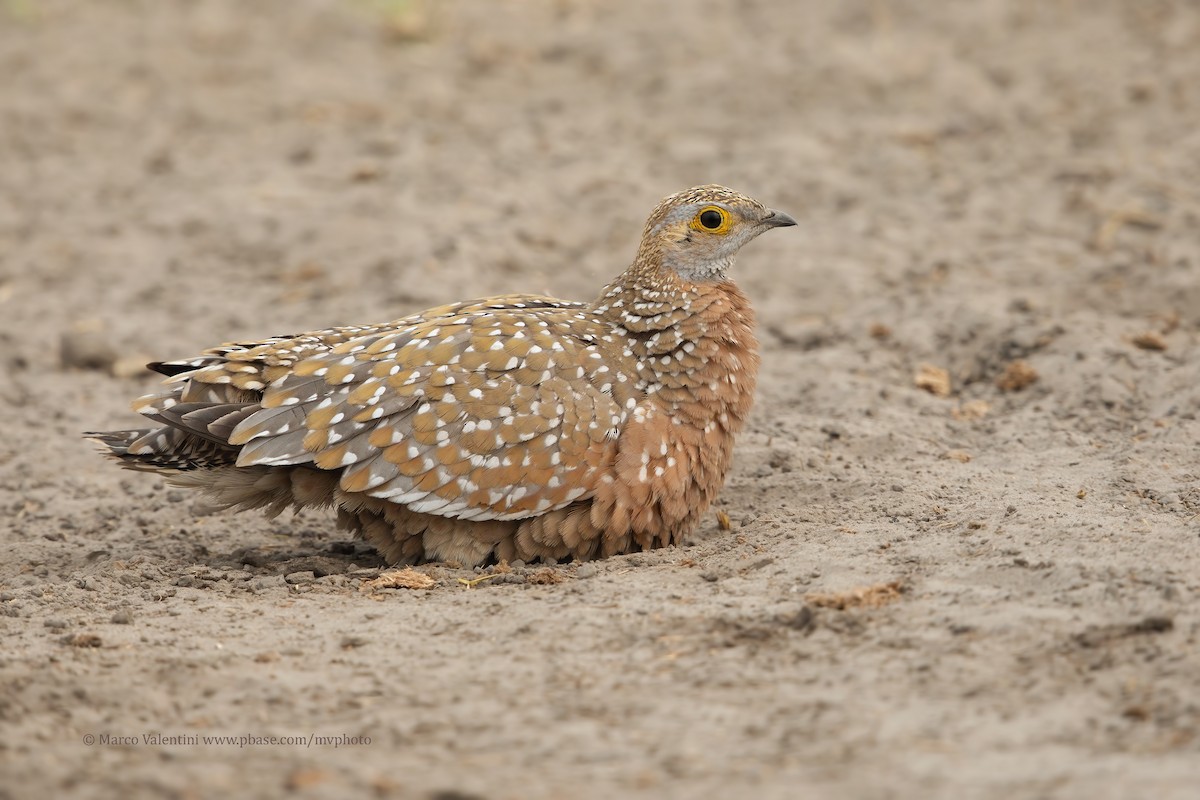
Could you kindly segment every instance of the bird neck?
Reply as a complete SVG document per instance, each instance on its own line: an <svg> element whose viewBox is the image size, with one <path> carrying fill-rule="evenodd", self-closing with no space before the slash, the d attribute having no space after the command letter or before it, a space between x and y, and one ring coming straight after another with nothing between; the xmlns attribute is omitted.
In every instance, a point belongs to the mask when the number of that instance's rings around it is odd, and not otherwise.
<svg viewBox="0 0 1200 800"><path fill-rule="evenodd" d="M592 309L626 334L621 339L636 366L638 388L648 395L654 395L665 410L700 425L717 424L732 434L741 428L752 402L759 361L754 314L748 299L731 279L691 282L669 269L648 269L637 263L605 290Z"/></svg>

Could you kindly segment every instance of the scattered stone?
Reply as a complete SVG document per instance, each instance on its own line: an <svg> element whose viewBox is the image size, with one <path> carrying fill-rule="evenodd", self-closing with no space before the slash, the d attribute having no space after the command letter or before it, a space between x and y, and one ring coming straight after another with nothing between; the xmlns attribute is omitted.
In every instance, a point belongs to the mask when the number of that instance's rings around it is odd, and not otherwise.
<svg viewBox="0 0 1200 800"><path fill-rule="evenodd" d="M844 610L855 608L878 608L898 600L904 591L903 583L899 580L856 588L840 592L820 593L809 593L805 599L811 606Z"/></svg>
<svg viewBox="0 0 1200 800"><path fill-rule="evenodd" d="M330 773L319 769L301 768L292 771L285 777L284 786L289 791L296 792L311 788L329 780Z"/></svg>
<svg viewBox="0 0 1200 800"><path fill-rule="evenodd" d="M136 355L117 358L108 368L109 374L115 377L125 379L139 376L147 372L145 365L153 359L144 355Z"/></svg>
<svg viewBox="0 0 1200 800"><path fill-rule="evenodd" d="M1128 706L1122 713L1122 717L1137 721L1144 721L1150 718L1151 712L1145 706L1139 705Z"/></svg>
<svg viewBox="0 0 1200 800"><path fill-rule="evenodd" d="M1152 615L1135 622L1090 626L1081 633L1075 634L1072 638L1078 646L1089 648L1098 647L1113 641L1129 637L1170 632L1174 629L1174 621L1172 617L1161 615Z"/></svg>
<svg viewBox="0 0 1200 800"><path fill-rule="evenodd" d="M66 629L70 624L65 620L54 618L56 619L48 619L44 621L44 627L51 629L58 630Z"/></svg>
<svg viewBox="0 0 1200 800"><path fill-rule="evenodd" d="M62 334L60 341L60 356L62 366L67 369L110 371L118 358L118 350L101 332L90 328L74 330Z"/></svg>
<svg viewBox="0 0 1200 800"><path fill-rule="evenodd" d="M1165 337L1157 331L1151 330L1147 330L1133 336L1131 340L1134 345L1140 349L1154 351L1165 351L1168 346Z"/></svg>
<svg viewBox="0 0 1200 800"><path fill-rule="evenodd" d="M917 388L923 389L938 397L948 397L951 392L951 380L948 370L929 364L925 363L919 366L918 371L914 377L914 383Z"/></svg>
<svg viewBox="0 0 1200 800"><path fill-rule="evenodd" d="M270 559L266 554L254 548L239 548L231 554L240 564L254 568L263 568L269 565Z"/></svg>
<svg viewBox="0 0 1200 800"><path fill-rule="evenodd" d="M1129 634L1163 633L1171 631L1174 627L1174 622L1172 617L1166 616L1148 616L1139 622L1129 625Z"/></svg>
<svg viewBox="0 0 1200 800"><path fill-rule="evenodd" d="M978 399L969 401L951 410L951 415L955 420L962 421L972 421L981 419L989 413L990 409L990 404L983 400Z"/></svg>
<svg viewBox="0 0 1200 800"><path fill-rule="evenodd" d="M410 567L382 573L376 579L364 581L361 587L361 591L375 591L383 589L406 589L419 590L431 588L437 584L433 578Z"/></svg>
<svg viewBox="0 0 1200 800"><path fill-rule="evenodd" d="M315 555L301 558L291 559L285 565L294 572L299 571L311 571L316 578L323 578L330 575L341 574L346 571L346 563L341 559L323 555Z"/></svg>
<svg viewBox="0 0 1200 800"><path fill-rule="evenodd" d="M812 629L816 622L816 615L810 606L805 605L795 612L777 615L776 620L785 627L800 631L808 631Z"/></svg>
<svg viewBox="0 0 1200 800"><path fill-rule="evenodd" d="M102 640L100 636L90 633L77 633L64 637L61 641L66 645L79 648L98 648L102 646Z"/></svg>
<svg viewBox="0 0 1200 800"><path fill-rule="evenodd" d="M821 425L820 432L826 435L831 440L838 440L846 437L846 429L840 425L832 423Z"/></svg>
<svg viewBox="0 0 1200 800"><path fill-rule="evenodd" d="M768 460L769 466L784 473L788 473L792 471L791 463L792 453L782 448L778 448L773 450Z"/></svg>
<svg viewBox="0 0 1200 800"><path fill-rule="evenodd" d="M127 625L132 624L134 617L132 611L125 609L121 609L114 613L110 619L113 624Z"/></svg>
<svg viewBox="0 0 1200 800"><path fill-rule="evenodd" d="M996 380L996 386L1002 391L1015 392L1024 389L1038 380L1039 374L1028 362L1022 359L1018 359L1009 363L1002 374Z"/></svg>
<svg viewBox="0 0 1200 800"><path fill-rule="evenodd" d="M430 15L430 3L418 1L416 2L392 3L385 7L387 11L382 11L385 31L393 41L401 43L420 41L429 37L432 29L432 19Z"/></svg>
<svg viewBox="0 0 1200 800"><path fill-rule="evenodd" d="M583 563L576 569L576 578L585 579L593 577L598 573L597 567L591 563Z"/></svg>
<svg viewBox="0 0 1200 800"><path fill-rule="evenodd" d="M298 571L287 574L284 579L287 584L294 585L300 585L310 583L314 581L316 577L314 571Z"/></svg>
<svg viewBox="0 0 1200 800"><path fill-rule="evenodd" d="M561 583L568 579L561 570L550 567L546 567L526 576L526 581L531 584L538 585L552 585Z"/></svg>

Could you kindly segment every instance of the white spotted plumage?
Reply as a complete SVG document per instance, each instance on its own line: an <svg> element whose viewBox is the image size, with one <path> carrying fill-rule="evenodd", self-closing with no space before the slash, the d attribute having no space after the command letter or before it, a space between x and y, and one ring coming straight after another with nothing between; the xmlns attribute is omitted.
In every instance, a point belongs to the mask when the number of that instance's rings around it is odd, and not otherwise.
<svg viewBox="0 0 1200 800"><path fill-rule="evenodd" d="M447 305L383 324L345 327L212 348L196 358L150 365L167 376L162 390L136 402L134 409L165 427L97 435L126 466L178 474L177 482L206 489L225 505L278 510L288 505L337 505L344 522L377 544L391 562L454 557L473 564L486 557L590 557L680 540L712 500L728 469L734 433L742 426L753 394L757 358L749 304L726 275L737 249L767 229L795 222L723 187L705 186L665 198L649 217L635 263L591 304L522 294ZM719 210L723 227L705 230L701 212ZM286 480L263 482L273 472Z"/></svg>

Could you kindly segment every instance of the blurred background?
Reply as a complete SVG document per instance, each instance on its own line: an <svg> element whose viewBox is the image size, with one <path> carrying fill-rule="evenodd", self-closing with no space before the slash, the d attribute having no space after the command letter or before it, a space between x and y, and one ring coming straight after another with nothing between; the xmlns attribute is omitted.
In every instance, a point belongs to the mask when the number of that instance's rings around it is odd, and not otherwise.
<svg viewBox="0 0 1200 800"><path fill-rule="evenodd" d="M0 0L0 619L6 640L0 718L14 734L0 749L13 781L0 797L94 785L184 797L249 788L261 794L471 789L432 797L738 793L784 797L807 785L838 796L1189 796L1196 783L1196 522L1200 509L1200 358L1200 5L1186 0L974 0L739 0ZM501 584L489 595L456 585L379 605L362 597L328 518L201 517L160 482L122 473L95 455L78 432L133 425L127 402L154 384L141 365L225 342L396 318L443 302L518 291L589 300L632 260L645 216L666 193L721 182L797 217L800 226L754 241L733 272L758 309L764 353L758 403L721 505L738 531L732 538L707 519L695 547L601 565L596 580L535 587ZM156 727L169 732L370 734L376 747L316 755L300 750L80 750L78 733ZM813 610L801 598L898 580L911 590L886 610ZM272 555L320 556L341 571L293 587ZM94 650L62 644L75 633L96 634ZM245 772L258 759L279 770Z"/></svg>
<svg viewBox="0 0 1200 800"><path fill-rule="evenodd" d="M723 3L419 0L300 0L292 2L67 2L7 0L0 7L0 160L0 231L10 332L46 319L32 299L54 291L56 313L102 320L118 348L194 348L221 334L240 338L394 316L465 294L536 289L586 299L629 262L647 210L664 194L703 182L723 182L804 218L803 247L776 237L758 243L757 266L738 275L763 303L779 302L779 312L826 313L888 290L907 276L1040 266L1021 278L1053 296L1062 284L1073 297L1081 282L1055 274L1103 252L1109 270L1127 259L1112 252L1151 245L1151 234L1195 218L1200 141L1195 86L1198 14L1191 3L977 1L933 9L919 2ZM1190 279L1177 287L1197 301ZM1141 311L1135 292L1124 310Z"/></svg>

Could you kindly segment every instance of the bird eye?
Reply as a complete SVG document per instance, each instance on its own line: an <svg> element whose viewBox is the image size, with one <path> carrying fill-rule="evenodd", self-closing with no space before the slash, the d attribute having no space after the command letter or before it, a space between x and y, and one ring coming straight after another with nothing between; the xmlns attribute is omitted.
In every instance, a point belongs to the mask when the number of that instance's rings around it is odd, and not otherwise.
<svg viewBox="0 0 1200 800"><path fill-rule="evenodd" d="M729 227L730 219L728 212L716 206L708 206L699 212L693 221L693 227L710 232L719 233L726 233Z"/></svg>

